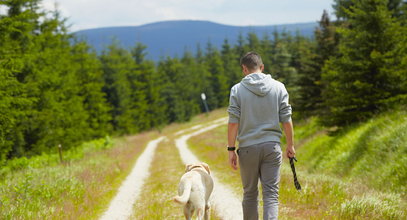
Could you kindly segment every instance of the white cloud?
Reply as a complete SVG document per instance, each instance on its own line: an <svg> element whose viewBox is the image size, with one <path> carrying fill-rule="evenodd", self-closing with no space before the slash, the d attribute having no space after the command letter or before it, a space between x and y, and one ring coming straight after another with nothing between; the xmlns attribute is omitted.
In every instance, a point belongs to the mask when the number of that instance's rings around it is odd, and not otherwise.
<svg viewBox="0 0 407 220"><path fill-rule="evenodd" d="M43 4L46 9L51 10L54 8L54 2L58 2L58 7L64 17L69 17L68 23L73 23L72 29L73 31L81 29L107 26L138 25L165 20L178 20L182 19L203 20L208 20L226 24L239 25L262 25L284 23L316 21L320 18L323 9L329 9L333 1L319 0L311 0L307 1L297 0L259 0L255 1L251 0L43 0Z"/></svg>

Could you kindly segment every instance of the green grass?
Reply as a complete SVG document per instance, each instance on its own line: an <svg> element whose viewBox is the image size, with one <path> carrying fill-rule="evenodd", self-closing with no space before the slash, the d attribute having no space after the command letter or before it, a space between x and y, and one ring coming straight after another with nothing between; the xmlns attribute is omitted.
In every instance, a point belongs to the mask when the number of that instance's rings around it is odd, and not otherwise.
<svg viewBox="0 0 407 220"><path fill-rule="evenodd" d="M318 119L314 117L294 124L298 163L296 164L299 181L304 189L298 193L294 187L291 171L287 159L283 160L280 189L280 219L406 219L407 201L406 197L407 167L407 115L404 110L380 115L364 123L353 125L333 134L318 125ZM136 205L133 217L140 219L182 219L182 209L171 201L174 195L184 168L172 141L175 133L182 129L214 120L227 115L225 109L219 109L208 115L199 115L187 123L170 125L162 129L161 133L151 132L114 140L114 144L108 139L95 140L73 150L64 152L65 163L60 163L57 152L51 155L42 155L31 158L21 158L9 161L0 168L0 219L96 219L102 214L148 141L160 135L166 135L170 140L160 144L151 170L152 175L147 181L150 187L143 190L142 198L150 195L152 199L142 199ZM227 128L226 125L194 137L189 140L190 148L201 160L208 163L221 182L231 187L238 195L242 194L239 171L233 171L229 166L225 149ZM217 220L216 213L212 212L212 218Z"/></svg>
<svg viewBox="0 0 407 220"><path fill-rule="evenodd" d="M10 160L1 168L0 173L2 177L2 181L0 181L0 218L10 219L13 218L28 218L39 219L45 216L52 216L58 212L58 207L62 206L64 198L70 198L74 201L78 202L82 201L82 196L85 192L85 188L81 181L74 176L81 171L82 166L70 165L76 161L80 161L87 153L111 148L114 144L109 137L88 142L77 148L64 152L63 151L64 161L61 165L58 153L52 154L44 154L30 158L23 157ZM87 160L86 167L96 162L93 160Z"/></svg>
<svg viewBox="0 0 407 220"><path fill-rule="evenodd" d="M106 139L97 140L83 144L75 150L64 152L64 163L60 163L57 155L41 155L29 159L21 158L9 161L8 166L2 168L2 178L0 182L0 219L96 219L106 208L121 182L127 175L135 160L149 139L153 138L154 134L142 134L132 137L132 141L125 140L127 138L116 139L115 143L106 144Z"/></svg>
<svg viewBox="0 0 407 220"><path fill-rule="evenodd" d="M182 162L177 149L174 144L174 141L167 140L160 143L157 148L150 169L150 176L144 184L141 191L141 194L133 209L135 211L130 219L143 219L147 220L154 219L182 219L183 217L182 206L172 201L173 197L177 194L178 186L180 178L184 172L185 166Z"/></svg>
<svg viewBox="0 0 407 220"><path fill-rule="evenodd" d="M357 196L349 200L347 200L341 203L340 207L338 207L339 211L339 216L344 219L350 219L348 218L357 219L362 219L362 217L365 219L405 219L405 207L401 206L398 203L400 200L399 196L394 194L381 194L378 193L374 194L368 194L360 196Z"/></svg>
<svg viewBox="0 0 407 220"><path fill-rule="evenodd" d="M313 118L295 124L295 132L297 151L297 173L303 189L300 193L294 187L291 171L287 160L283 161L280 190L280 219L405 219L407 207L405 193L406 160L406 112L398 112L383 114L367 122L346 128L334 135L329 135L329 131L318 125L317 118ZM220 181L228 185L238 193L242 192L239 173L231 170L227 162L227 154L225 150L227 126L222 126L211 131L191 138L189 142L192 151L211 166L213 170L220 174Z"/></svg>
<svg viewBox="0 0 407 220"><path fill-rule="evenodd" d="M60 163L60 157L56 146L53 154L43 154L35 156L29 158L25 157L15 158L7 161L1 166L0 171L0 177L4 177L6 174L17 171L22 170L29 168L40 168L57 165ZM112 140L109 136L105 136L107 137L83 143L81 146L66 151L62 148L62 157L65 162L70 162L82 159L87 153L101 150L111 148L114 144Z"/></svg>
<svg viewBox="0 0 407 220"><path fill-rule="evenodd" d="M406 193L407 171L407 112L403 111L398 112L383 114L365 123L346 128L335 135L330 135L326 132L319 133L301 146L298 152L298 158L307 163L308 171L313 172L318 172L322 171L346 179L363 181L371 187L389 192Z"/></svg>
<svg viewBox="0 0 407 220"><path fill-rule="evenodd" d="M144 133L133 136L117 138L113 141L108 137L88 142L76 148L62 151L64 162L60 163L57 147L54 154L43 154L29 158L23 157L8 161L0 166L0 219L97 219L105 210L122 182L131 170L135 162L149 140L153 139L159 135L170 135L182 129L216 119L225 114L225 109L215 110L209 115L204 114L196 116L188 123L173 124L162 129L160 134L154 131Z"/></svg>

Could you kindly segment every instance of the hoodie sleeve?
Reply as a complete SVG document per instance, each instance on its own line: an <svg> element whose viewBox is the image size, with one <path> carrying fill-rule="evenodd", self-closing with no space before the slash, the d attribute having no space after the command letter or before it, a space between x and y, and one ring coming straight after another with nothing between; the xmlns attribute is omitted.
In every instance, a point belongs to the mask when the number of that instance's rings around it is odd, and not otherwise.
<svg viewBox="0 0 407 220"><path fill-rule="evenodd" d="M229 106L227 110L229 114L229 123L239 123L240 119L240 104L238 100L237 93L237 86L233 86L231 90L230 95Z"/></svg>
<svg viewBox="0 0 407 220"><path fill-rule="evenodd" d="M279 121L282 123L291 121L292 109L290 104L289 103L289 96L287 91L284 85L282 85L282 89L281 94L279 106Z"/></svg>

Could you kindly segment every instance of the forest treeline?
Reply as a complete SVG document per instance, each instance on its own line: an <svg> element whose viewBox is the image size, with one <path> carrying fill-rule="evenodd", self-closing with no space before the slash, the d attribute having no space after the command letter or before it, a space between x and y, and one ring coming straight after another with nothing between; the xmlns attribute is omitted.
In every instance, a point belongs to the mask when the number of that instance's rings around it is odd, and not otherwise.
<svg viewBox="0 0 407 220"><path fill-rule="evenodd" d="M205 110L200 94L205 92L210 110L228 105L229 89L243 77L238 59L248 51L255 51L262 55L266 73L285 84L289 92L295 116L299 118L318 115L322 124L329 126L342 126L367 119L379 112L406 105L407 96L407 14L406 3L401 0L335 0L333 6L336 17L335 21L324 11L313 38L306 38L298 34L273 32L259 36L252 32L246 36L240 35L237 43L232 45L226 38L221 48L214 47L209 41L207 45L197 45L197 53L186 52L180 57L165 57L156 63L146 58L147 48L140 43L131 48L123 48L115 41L100 54L96 54L90 46L70 33L65 20L58 11L48 12L39 7L41 0L0 0L0 7L6 12L0 15L0 164L10 158L52 152L60 144L66 148L77 146L81 142L111 134L122 135L153 129L159 129L168 123L185 121Z"/></svg>

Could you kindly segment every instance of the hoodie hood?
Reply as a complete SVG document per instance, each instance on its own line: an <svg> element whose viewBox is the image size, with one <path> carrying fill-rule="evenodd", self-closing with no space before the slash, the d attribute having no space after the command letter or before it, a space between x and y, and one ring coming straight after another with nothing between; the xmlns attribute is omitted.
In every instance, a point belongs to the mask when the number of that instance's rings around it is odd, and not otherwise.
<svg viewBox="0 0 407 220"><path fill-rule="evenodd" d="M259 96L264 96L268 94L270 92L272 83L272 79L271 75L266 74L262 73L251 73L243 78L241 82L242 85L250 91L255 94Z"/></svg>

